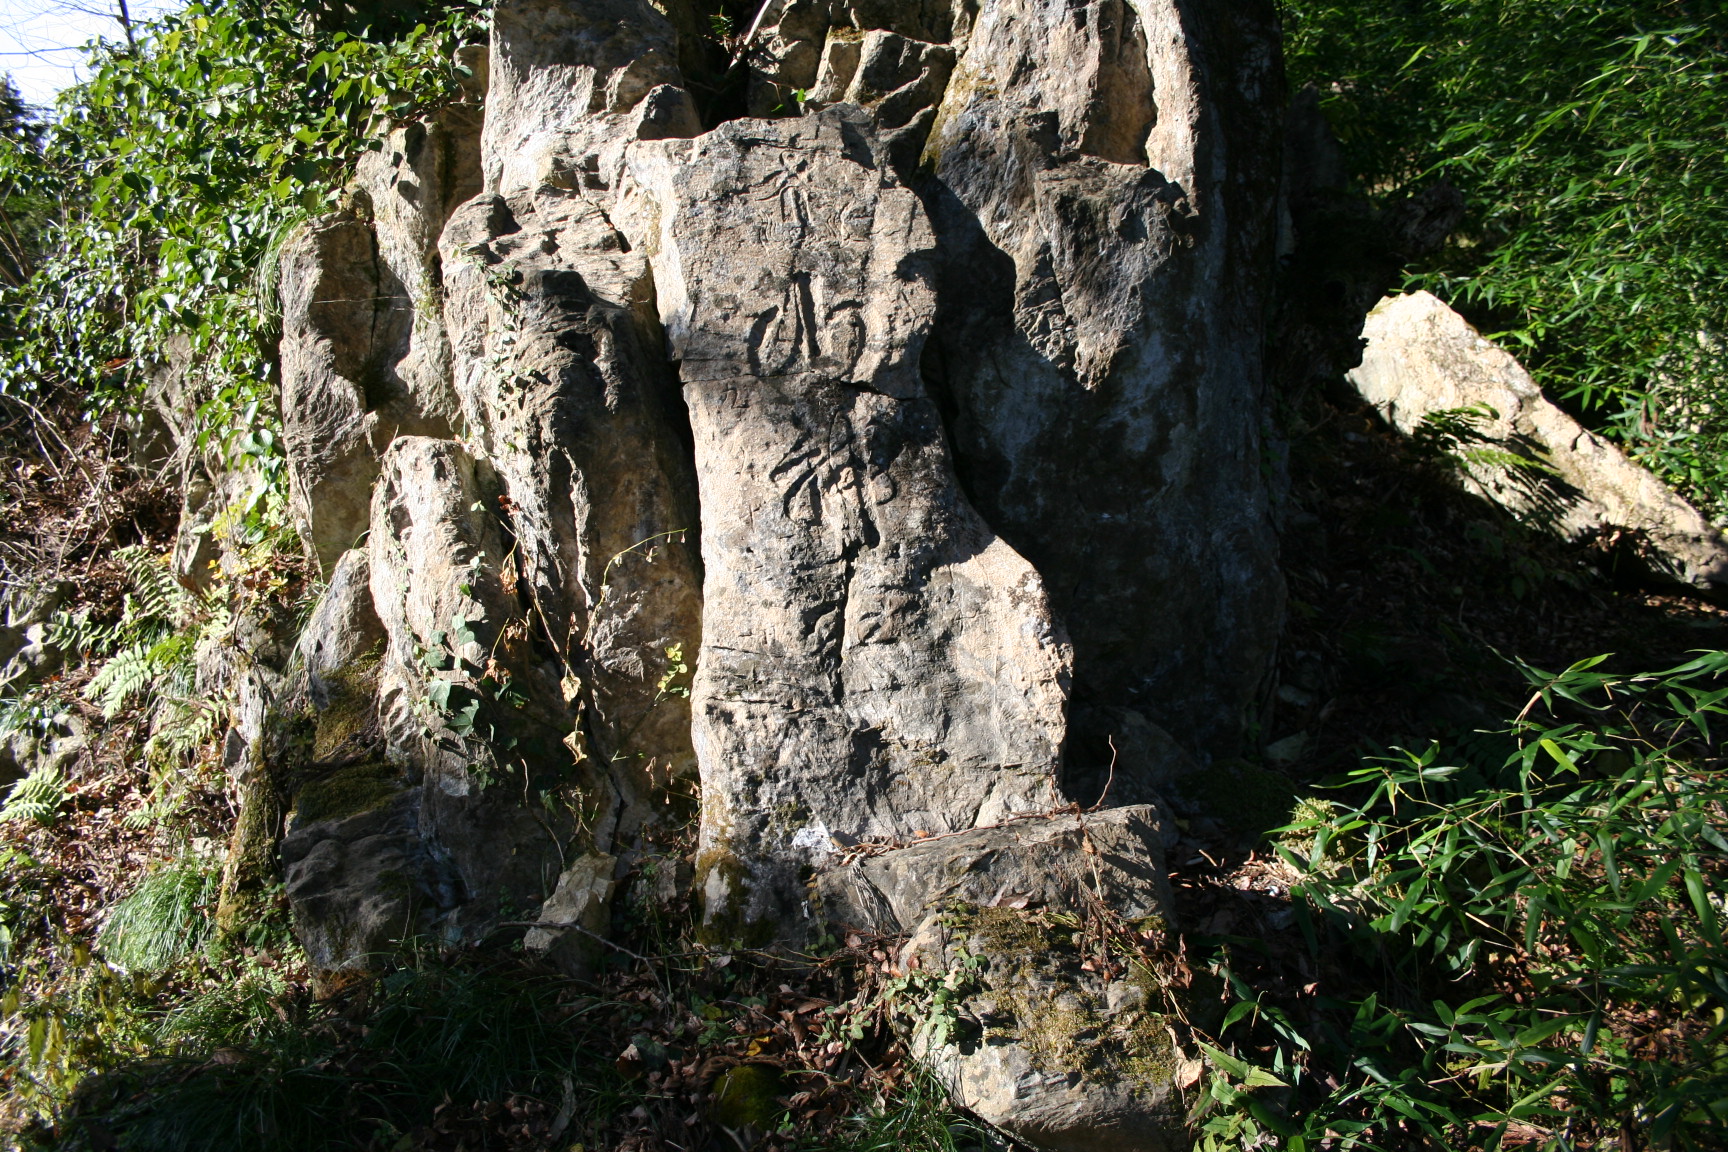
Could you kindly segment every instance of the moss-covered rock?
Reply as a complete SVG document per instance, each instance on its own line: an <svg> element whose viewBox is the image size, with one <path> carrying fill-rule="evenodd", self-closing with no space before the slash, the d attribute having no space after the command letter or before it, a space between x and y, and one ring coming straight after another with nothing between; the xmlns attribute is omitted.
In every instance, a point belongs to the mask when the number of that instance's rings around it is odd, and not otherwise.
<svg viewBox="0 0 1728 1152"><path fill-rule="evenodd" d="M378 650L373 650L350 664L326 672L322 679L324 705L317 710L316 729L312 750L313 760L327 760L337 757L348 747L366 738L368 732L376 727L376 705Z"/></svg>
<svg viewBox="0 0 1728 1152"><path fill-rule="evenodd" d="M937 993L910 1011L927 1019L912 1031L912 1050L945 1080L957 1101L1027 1144L1049 1148L1160 1152L1187 1147L1180 1100L1174 1085L1179 1057L1165 1022L1163 991L1150 971L1130 957L1110 955L1100 936L1082 929L1081 918L1056 911L957 904L919 929L908 949L923 974L913 985L949 990L952 1000ZM927 1018L934 1011L951 1011L953 1019L933 1028Z"/></svg>
<svg viewBox="0 0 1728 1152"><path fill-rule="evenodd" d="M947 928L962 949L984 961L978 1005L994 1010L980 1017L984 1042L1020 1043L1042 1073L1063 1076L1076 1072L1090 1084L1117 1082L1151 1094L1166 1092L1175 1069L1175 1053L1161 1014L1155 1010L1163 995L1154 978L1143 968L1132 968L1122 980L1108 981L1089 974L1073 927L1049 916L1015 909L961 906L949 913Z"/></svg>
<svg viewBox="0 0 1728 1152"><path fill-rule="evenodd" d="M405 785L397 768L382 761L367 761L337 768L303 785L294 798L294 821L299 824L342 819L381 807L402 791Z"/></svg>
<svg viewBox="0 0 1728 1152"><path fill-rule="evenodd" d="M759 947L768 943L774 935L774 924L765 920L750 920L746 914L746 889L749 877L743 863L736 854L724 848L711 848L699 853L695 864L694 891L702 912L695 934L699 943L720 948Z"/></svg>

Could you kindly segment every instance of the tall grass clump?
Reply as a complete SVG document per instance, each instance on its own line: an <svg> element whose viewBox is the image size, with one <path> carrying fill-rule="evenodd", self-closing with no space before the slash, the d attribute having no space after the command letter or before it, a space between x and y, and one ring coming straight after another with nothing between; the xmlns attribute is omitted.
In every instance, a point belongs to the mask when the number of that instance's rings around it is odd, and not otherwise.
<svg viewBox="0 0 1728 1152"><path fill-rule="evenodd" d="M142 972L163 970L202 947L210 935L214 909L220 885L220 869L207 861L185 859L171 862L151 872L132 894L115 904L97 938L104 957L125 970Z"/></svg>
<svg viewBox="0 0 1728 1152"><path fill-rule="evenodd" d="M403 1135L431 1123L441 1107L501 1101L521 1092L556 1098L573 1077L592 1090L619 1078L612 1064L617 1047L589 1021L609 1003L571 997L569 982L528 974L512 966L462 967L425 963L391 972L323 1002L309 1003L269 971L248 969L177 1007L159 1024L153 1054L118 1065L81 1089L78 1110L61 1129L61 1147L83 1148L106 1139L137 1152L222 1152L237 1148L290 1152L404 1146Z"/></svg>

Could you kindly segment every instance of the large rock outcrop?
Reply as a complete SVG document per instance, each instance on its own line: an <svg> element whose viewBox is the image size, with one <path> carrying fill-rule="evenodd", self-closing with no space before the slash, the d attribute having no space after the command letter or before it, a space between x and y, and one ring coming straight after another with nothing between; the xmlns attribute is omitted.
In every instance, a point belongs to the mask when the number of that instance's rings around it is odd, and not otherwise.
<svg viewBox="0 0 1728 1152"><path fill-rule="evenodd" d="M492 30L484 125L400 128L363 170L351 210L311 223L284 253L283 395L295 492L332 585L304 645L308 734L283 770L292 808L283 853L302 936L319 964L340 968L409 933L468 941L539 911L531 943L577 968L668 777L697 775L703 800L696 882L705 933L716 942L807 939L822 918L913 934L929 969L994 952L977 994L983 1042L931 1041L927 1054L968 1106L1046 1147L1165 1148L1179 1129L1161 1023L1145 989L1112 986L1044 937L1011 929L1096 914L1166 925L1162 822L1155 805L1081 814L1107 767L1121 776L1110 798L1156 801L1156 782L1233 750L1268 669L1282 605L1262 457L1263 326L1272 267L1281 86L1271 5L1117 0L771 0L730 61L677 0L502 0ZM1017 1040L1008 1021L1047 1001L1078 1014ZM1108 1038L1092 1057L1073 1057L1083 1033Z"/></svg>
<svg viewBox="0 0 1728 1152"><path fill-rule="evenodd" d="M378 458L397 435L451 436L457 412L451 384L449 341L440 319L442 292L435 240L452 210L479 190L477 108L455 104L430 119L394 130L361 161L348 208L304 224L286 239L280 253L282 415L294 497L303 535L325 572L358 540L369 524L371 486L378 474Z"/></svg>
<svg viewBox="0 0 1728 1152"><path fill-rule="evenodd" d="M920 202L874 155L871 122L855 111L833 110L794 120L728 123L697 140L632 150L633 215L658 226L646 239L672 355L681 363L704 510L705 628L695 687L695 735L705 796L697 879L710 927L783 935L800 917L800 870L820 865L838 844L961 829L1055 806L1069 656L1035 570L992 533L967 503L954 478L940 419L917 370L935 308L931 232Z"/></svg>

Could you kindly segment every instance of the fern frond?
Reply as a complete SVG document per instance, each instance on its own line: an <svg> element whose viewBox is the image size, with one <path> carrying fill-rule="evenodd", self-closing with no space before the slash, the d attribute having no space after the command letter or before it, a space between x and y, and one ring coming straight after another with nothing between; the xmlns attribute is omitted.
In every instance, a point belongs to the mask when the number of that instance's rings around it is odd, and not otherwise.
<svg viewBox="0 0 1728 1152"><path fill-rule="evenodd" d="M172 624L177 623L195 598L177 583L169 570L170 557L156 555L141 547L127 547L115 553L134 589L135 611L140 619Z"/></svg>
<svg viewBox="0 0 1728 1152"><path fill-rule="evenodd" d="M121 711L132 697L146 688L154 680L155 668L151 661L151 652L156 646L148 642L140 642L121 649L102 667L84 690L85 697L101 709L105 718L111 719Z"/></svg>
<svg viewBox="0 0 1728 1152"><path fill-rule="evenodd" d="M219 711L214 703L186 696L166 696L156 712L152 733L145 745L146 756L154 763L192 753L212 738L216 730Z"/></svg>
<svg viewBox="0 0 1728 1152"><path fill-rule="evenodd" d="M58 764L42 764L14 784L0 813L0 822L31 820L44 825L51 825L68 796L65 778Z"/></svg>
<svg viewBox="0 0 1728 1152"><path fill-rule="evenodd" d="M90 612L87 608L75 613L63 609L55 613L49 623L49 633L53 644L63 651L74 653L82 660L105 656L118 647L121 641L123 628L120 623L103 625L90 621Z"/></svg>

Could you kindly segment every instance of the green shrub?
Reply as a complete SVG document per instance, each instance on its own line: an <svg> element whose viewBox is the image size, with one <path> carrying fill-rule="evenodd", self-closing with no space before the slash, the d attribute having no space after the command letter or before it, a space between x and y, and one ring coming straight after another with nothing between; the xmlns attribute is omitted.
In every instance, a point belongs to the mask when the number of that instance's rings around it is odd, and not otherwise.
<svg viewBox="0 0 1728 1152"><path fill-rule="evenodd" d="M1728 274L1728 49L1718 0L1283 0L1290 76L1296 84L1315 83L1361 188L1386 199L1441 176L1463 189L1471 206L1465 225L1440 255L1410 270L1410 282L1453 302L1521 356L1543 388L1610 432L1638 457L1718 515L1728 512L1728 403L1715 385L1728 363L1728 305L1719 287Z"/></svg>
<svg viewBox="0 0 1728 1152"><path fill-rule="evenodd" d="M1728 1142L1728 951L1722 946L1728 869L1728 794L1719 741L1728 713L1728 652L1707 652L1659 675L1602 674L1598 656L1554 676L1520 665L1533 687L1529 705L1498 737L1501 754L1445 752L1437 745L1368 762L1337 785L1341 800L1308 807L1282 852L1305 876L1295 894L1314 956L1351 949L1363 981L1351 996L1320 995L1300 1017L1282 1010L1233 974L1240 1001L1226 1016L1225 1033L1240 1020L1238 1052L1218 1054L1203 1108L1207 1147L1222 1148L1265 1131L1292 1148L1313 1148L1328 1129L1364 1147L1398 1147L1402 1140L1494 1149L1515 1142L1548 1149L1584 1148L1629 1131L1655 1148L1712 1149ZM1275 1106L1264 1087L1291 1088L1301 1106Z"/></svg>
<svg viewBox="0 0 1728 1152"><path fill-rule="evenodd" d="M199 445L254 456L272 476L279 473L269 369L274 350L257 274L273 241L292 221L335 205L355 161L388 122L458 98L460 77L451 55L457 45L480 34L479 5L456 0L436 5L438 20L402 28L403 5L380 31L281 0L194 5L138 30L136 46L104 45L94 51L88 81L61 94L57 116L46 133L0 133L0 190L57 208L40 230L44 255L21 285L0 285L0 311L14 327L0 353L0 393L28 396L51 389L100 411L137 405L151 372L166 361L171 340L189 338L189 384L197 402Z"/></svg>

